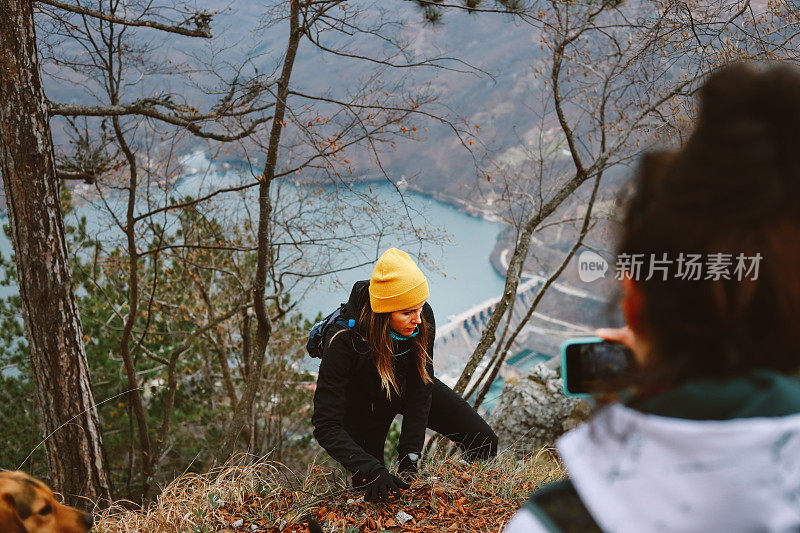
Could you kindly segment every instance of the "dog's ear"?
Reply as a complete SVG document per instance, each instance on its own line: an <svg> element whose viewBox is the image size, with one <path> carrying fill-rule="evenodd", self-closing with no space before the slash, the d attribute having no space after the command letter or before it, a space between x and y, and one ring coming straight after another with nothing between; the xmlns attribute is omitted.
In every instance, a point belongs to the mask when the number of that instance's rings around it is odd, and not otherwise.
<svg viewBox="0 0 800 533"><path fill-rule="evenodd" d="M28 533L16 510L14 497L8 493L0 494L0 530L4 533Z"/></svg>

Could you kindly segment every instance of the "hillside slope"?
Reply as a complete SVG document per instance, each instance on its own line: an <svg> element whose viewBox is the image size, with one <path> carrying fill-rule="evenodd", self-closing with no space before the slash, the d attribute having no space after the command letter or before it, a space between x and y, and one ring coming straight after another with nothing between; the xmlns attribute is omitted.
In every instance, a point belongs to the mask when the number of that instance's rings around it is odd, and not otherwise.
<svg viewBox="0 0 800 533"><path fill-rule="evenodd" d="M502 528L529 494L544 483L562 478L565 472L551 451L543 450L535 457L526 457L517 462L505 454L485 464L468 464L453 458L424 465L421 475L398 500L382 504L365 503L360 495L347 490L342 472L311 464L305 476L295 475L278 463L264 461L248 466L229 466L203 476L185 475L169 484L154 504L144 511L125 509L125 502L121 502L96 516L95 530L102 533L155 532L308 532L304 517L313 517L321 523L324 531L351 532L394 531L423 532L443 531L454 532L496 532Z"/></svg>

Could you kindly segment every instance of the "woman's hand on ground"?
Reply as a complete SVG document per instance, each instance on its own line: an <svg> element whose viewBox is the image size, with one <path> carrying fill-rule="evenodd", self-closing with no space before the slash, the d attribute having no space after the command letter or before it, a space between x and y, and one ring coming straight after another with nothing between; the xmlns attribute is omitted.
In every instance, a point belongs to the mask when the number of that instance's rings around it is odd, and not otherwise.
<svg viewBox="0 0 800 533"><path fill-rule="evenodd" d="M409 489L410 485L398 477L391 474L386 468L382 467L363 479L365 493L364 497L365 501L376 502L386 501L394 496L398 496L401 490Z"/></svg>

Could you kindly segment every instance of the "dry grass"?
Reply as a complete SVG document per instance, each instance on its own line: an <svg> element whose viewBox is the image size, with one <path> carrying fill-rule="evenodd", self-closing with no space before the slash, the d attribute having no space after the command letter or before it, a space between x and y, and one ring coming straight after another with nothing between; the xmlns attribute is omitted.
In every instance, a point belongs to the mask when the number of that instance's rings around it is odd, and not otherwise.
<svg viewBox="0 0 800 533"><path fill-rule="evenodd" d="M326 532L354 533L364 531L431 531L498 532L529 494L544 483L563 478L564 470L551 450L544 450L535 457L519 460L503 455L487 463L468 464L454 459L424 465L420 476L398 500L382 504L365 503L359 495L348 490L341 475L329 468L311 465L304 476L295 475L278 463L263 461L247 465L230 465L205 475L185 475L168 484L155 503L143 511L132 511L119 504L96 515L96 531L104 533L207 532L308 532L307 526L302 521L307 515L316 518ZM401 511L412 518L401 525L397 515Z"/></svg>

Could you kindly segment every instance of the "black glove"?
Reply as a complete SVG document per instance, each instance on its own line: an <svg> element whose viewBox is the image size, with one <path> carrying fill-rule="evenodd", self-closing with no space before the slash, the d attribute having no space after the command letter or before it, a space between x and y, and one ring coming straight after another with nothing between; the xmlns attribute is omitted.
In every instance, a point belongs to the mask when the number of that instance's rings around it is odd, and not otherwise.
<svg viewBox="0 0 800 533"><path fill-rule="evenodd" d="M354 482L354 487L365 489L364 501L376 502L386 501L393 496L397 496L401 490L409 489L410 485L388 471L385 467L379 467L368 475L356 474Z"/></svg>
<svg viewBox="0 0 800 533"><path fill-rule="evenodd" d="M418 473L418 464L420 456L419 453L411 452L399 458L398 473L403 477L407 479L416 477Z"/></svg>

